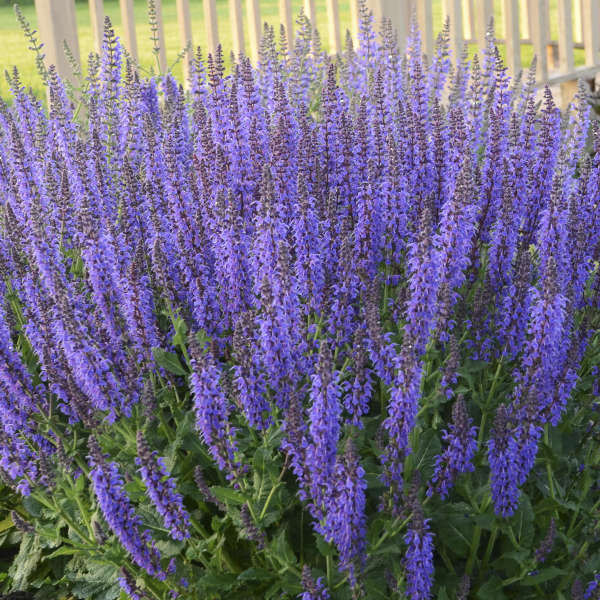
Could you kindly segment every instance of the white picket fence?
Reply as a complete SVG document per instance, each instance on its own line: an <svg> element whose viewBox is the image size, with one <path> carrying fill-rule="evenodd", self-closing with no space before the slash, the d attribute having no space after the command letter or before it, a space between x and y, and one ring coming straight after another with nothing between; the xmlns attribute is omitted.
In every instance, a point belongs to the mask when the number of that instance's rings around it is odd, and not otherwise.
<svg viewBox="0 0 600 600"><path fill-rule="evenodd" d="M600 0L557 0L558 40L551 40L549 0L500 0L505 36L506 59L509 72L513 75L521 70L521 44L532 44L538 63L537 76L539 84L561 85L563 96L570 98L580 78L591 82L600 68ZM76 58L80 59L74 0L35 0L40 36L45 45L46 61L55 65L63 76L70 77L71 67L64 53L65 41ZM487 24L494 13L494 0L443 0L443 11L450 19L453 56L460 55L465 43L484 43ZM377 23L384 17L391 19L401 42L407 37L411 14L416 13L423 38L424 53L431 54L434 43L432 0L365 0ZM231 27L233 47L223 49L238 54L245 49L243 0L228 0L228 23L221 23L220 27ZM259 0L244 0L247 24L249 56L257 61L262 25ZM120 0L123 40L125 46L134 60L138 57L133 0ZM327 14L329 49L333 54L342 50L342 33L340 25L338 0L325 0ZM219 43L219 29L216 0L202 0L208 50L213 53ZM193 43L189 0L175 0L182 49ZM103 31L104 10L102 0L89 0L89 10L96 50L100 48ZM164 37L161 0L155 1L160 66L165 69L167 62ZM291 0L279 0L279 17L289 36L294 22ZM358 0L350 0L351 32L356 41L358 26ZM304 10L311 22L316 23L315 0L304 0ZM584 49L585 67L575 69L574 52L575 46Z"/></svg>

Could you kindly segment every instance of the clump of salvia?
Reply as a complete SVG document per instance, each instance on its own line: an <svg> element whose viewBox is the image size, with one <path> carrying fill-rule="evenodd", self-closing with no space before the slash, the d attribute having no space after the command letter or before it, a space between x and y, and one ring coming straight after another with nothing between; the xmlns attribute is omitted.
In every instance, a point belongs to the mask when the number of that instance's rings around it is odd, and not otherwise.
<svg viewBox="0 0 600 600"><path fill-rule="evenodd" d="M188 92L169 74L147 78L132 63L107 20L102 56L92 56L77 113L54 67L47 70L49 109L27 93L16 71L9 78L13 102L0 105L0 469L13 489L71 508L74 489L80 496L77 541L128 559L116 579L129 597L208 597L216 571L225 570L223 586L307 600L402 594L413 600L481 594L490 573L509 581L506 592L517 597L526 570L496 560L501 549L524 543L511 519L537 527L525 511L542 502L544 514L578 505L564 530L580 532L585 506L556 496L586 487L573 480L557 488L558 477L579 477L566 462L552 472L550 446L571 414L568 435L579 435L598 363L600 224L600 127L591 121L583 90L564 119L547 88L537 104L534 67L524 83L510 82L490 30L482 58L451 57L447 24L432 56L424 58L417 26L412 27L406 48L399 46L388 23L377 36L368 9L360 2L359 40L334 59L324 54L312 25L301 15L293 44L285 31L281 48L267 27L258 67L241 55L227 72L221 50L203 61L200 52L192 59ZM529 537L542 541L520 560L551 564L558 521ZM573 584L573 597L590 597L596 583ZM31 533L33 527L13 511L14 526ZM468 527L455 544L447 539ZM600 551L591 537L586 551Z"/></svg>

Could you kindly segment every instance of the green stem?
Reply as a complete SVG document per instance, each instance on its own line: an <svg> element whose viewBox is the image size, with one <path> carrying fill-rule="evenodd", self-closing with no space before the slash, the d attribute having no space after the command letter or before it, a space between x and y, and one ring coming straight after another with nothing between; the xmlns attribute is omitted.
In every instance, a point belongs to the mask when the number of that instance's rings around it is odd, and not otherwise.
<svg viewBox="0 0 600 600"><path fill-rule="evenodd" d="M495 526L490 536L486 549L482 563L481 570L481 574L484 574L486 572L487 566L493 550L497 536L498 532L497 526Z"/></svg>
<svg viewBox="0 0 600 600"><path fill-rule="evenodd" d="M272 488L259 515L259 521L262 521L266 513L267 509L276 489L280 486L278 481Z"/></svg>
<svg viewBox="0 0 600 600"><path fill-rule="evenodd" d="M326 555L326 574L327 578L328 586L331 590L332 584L332 579L333 575L332 570L333 572L332 565L332 560L330 555Z"/></svg>

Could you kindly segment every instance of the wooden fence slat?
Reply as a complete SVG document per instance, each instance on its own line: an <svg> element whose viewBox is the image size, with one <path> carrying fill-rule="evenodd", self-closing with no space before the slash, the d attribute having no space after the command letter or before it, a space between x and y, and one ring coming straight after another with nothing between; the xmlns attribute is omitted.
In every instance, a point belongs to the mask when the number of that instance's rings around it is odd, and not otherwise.
<svg viewBox="0 0 600 600"><path fill-rule="evenodd" d="M409 34L413 8L413 4L412 0L386 0L388 4L393 6L385 10L387 18L391 19L392 25L397 31L399 47L403 50L405 49L407 40ZM422 0L418 3L423 3Z"/></svg>
<svg viewBox="0 0 600 600"><path fill-rule="evenodd" d="M162 0L153 0L155 9L158 43L159 50L158 55L159 68L161 73L167 73L166 42L164 31L164 23L162 13Z"/></svg>
<svg viewBox="0 0 600 600"><path fill-rule="evenodd" d="M203 0L204 16L207 38L207 42L208 52L215 56L219 42L218 25L216 7L216 0Z"/></svg>
<svg viewBox="0 0 600 600"><path fill-rule="evenodd" d="M474 0L463 0L463 22L464 34L465 40L476 40L476 29L474 17Z"/></svg>
<svg viewBox="0 0 600 600"><path fill-rule="evenodd" d="M102 47L104 32L104 19L103 0L89 0L90 19L94 44L94 51L100 54Z"/></svg>
<svg viewBox="0 0 600 600"><path fill-rule="evenodd" d="M313 30L317 28L316 15L315 0L304 0L304 13L309 20L312 26Z"/></svg>
<svg viewBox="0 0 600 600"><path fill-rule="evenodd" d="M583 36L585 51L585 60L586 66L594 66L600 64L600 0L582 0L582 10Z"/></svg>
<svg viewBox="0 0 600 600"><path fill-rule="evenodd" d="M417 11L417 18L421 35L423 51L428 57L432 56L434 48L434 36L433 21L432 0L415 0Z"/></svg>
<svg viewBox="0 0 600 600"><path fill-rule="evenodd" d="M120 5L123 34L123 41L126 49L135 63L138 63L138 56L134 9L134 4L133 0L120 0Z"/></svg>
<svg viewBox="0 0 600 600"><path fill-rule="evenodd" d="M37 17L39 34L44 46L45 60L47 65L55 65L57 72L63 79L73 82L74 78L73 71L65 53L64 43L66 43L76 61L80 63L79 43L78 39L74 0L35 0L35 5Z"/></svg>
<svg viewBox="0 0 600 600"><path fill-rule="evenodd" d="M519 0L520 26L521 34L524 39L531 39L530 22L531 22L530 13L530 0Z"/></svg>
<svg viewBox="0 0 600 600"><path fill-rule="evenodd" d="M250 52L250 56L253 62L257 65L259 58L259 45L262 33L262 28L261 24L259 0L246 0L249 38Z"/></svg>
<svg viewBox="0 0 600 600"><path fill-rule="evenodd" d="M486 36L488 27L493 16L493 4L492 0L478 0L476 4L476 11L475 15L477 38L476 38L480 49L486 48Z"/></svg>
<svg viewBox="0 0 600 600"><path fill-rule="evenodd" d="M573 25L574 29L573 38L575 43L583 43L583 33L582 10L582 4L581 0L574 0L573 11Z"/></svg>
<svg viewBox="0 0 600 600"><path fill-rule="evenodd" d="M572 24L572 5L571 0L558 0L558 64L560 72L566 73L574 71L573 33ZM561 84L561 103L563 108L567 108L577 91L577 79Z"/></svg>
<svg viewBox="0 0 600 600"><path fill-rule="evenodd" d="M447 16L450 20L450 47L452 54L452 59L455 63L459 60L463 53L464 47L462 4L461 0L444 0L444 18Z"/></svg>
<svg viewBox="0 0 600 600"><path fill-rule="evenodd" d="M182 47L187 49L187 51L183 61L183 68L184 84L187 86L189 82L190 64L194 54L191 22L190 7L189 0L176 0L176 5L177 17L180 35L180 39Z"/></svg>
<svg viewBox="0 0 600 600"><path fill-rule="evenodd" d="M534 52L537 57L537 64L536 77L538 82L545 81L548 77L548 71L547 48L549 35L548 32L549 27L547 5L546 0L529 0L530 31L530 35L533 45Z"/></svg>
<svg viewBox="0 0 600 600"><path fill-rule="evenodd" d="M518 0L504 0L503 8L505 29L505 45L507 66L510 75L514 78L521 70L521 57L519 21L519 11Z"/></svg>
<svg viewBox="0 0 600 600"><path fill-rule="evenodd" d="M234 54L236 57L242 54L245 54L245 48L241 0L229 0L229 9L232 29L233 49Z"/></svg>
<svg viewBox="0 0 600 600"><path fill-rule="evenodd" d="M338 0L326 0L326 4L328 21L328 40L330 53L334 54L338 54L342 51Z"/></svg>
<svg viewBox="0 0 600 600"><path fill-rule="evenodd" d="M279 0L279 8L280 22L284 27L289 49L293 49L294 32L291 0ZM329 12L329 5L328 10Z"/></svg>
<svg viewBox="0 0 600 600"><path fill-rule="evenodd" d="M358 47L359 31L359 24L360 16L358 8L358 0L350 0L350 19L351 17L350 33L354 43L354 47Z"/></svg>
<svg viewBox="0 0 600 600"><path fill-rule="evenodd" d="M558 0L558 46L559 66L560 72L568 72L573 71L574 67L573 39L572 18L572 5L571 0Z"/></svg>

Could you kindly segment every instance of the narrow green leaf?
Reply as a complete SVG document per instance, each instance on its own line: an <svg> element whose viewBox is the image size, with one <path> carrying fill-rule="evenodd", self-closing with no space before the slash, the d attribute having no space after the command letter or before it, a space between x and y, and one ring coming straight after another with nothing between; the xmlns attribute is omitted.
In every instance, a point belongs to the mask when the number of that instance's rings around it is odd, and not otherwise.
<svg viewBox="0 0 600 600"><path fill-rule="evenodd" d="M160 348L153 348L153 354L157 364L173 374L181 376L187 375L187 371L182 366L178 356L176 354L165 351Z"/></svg>

